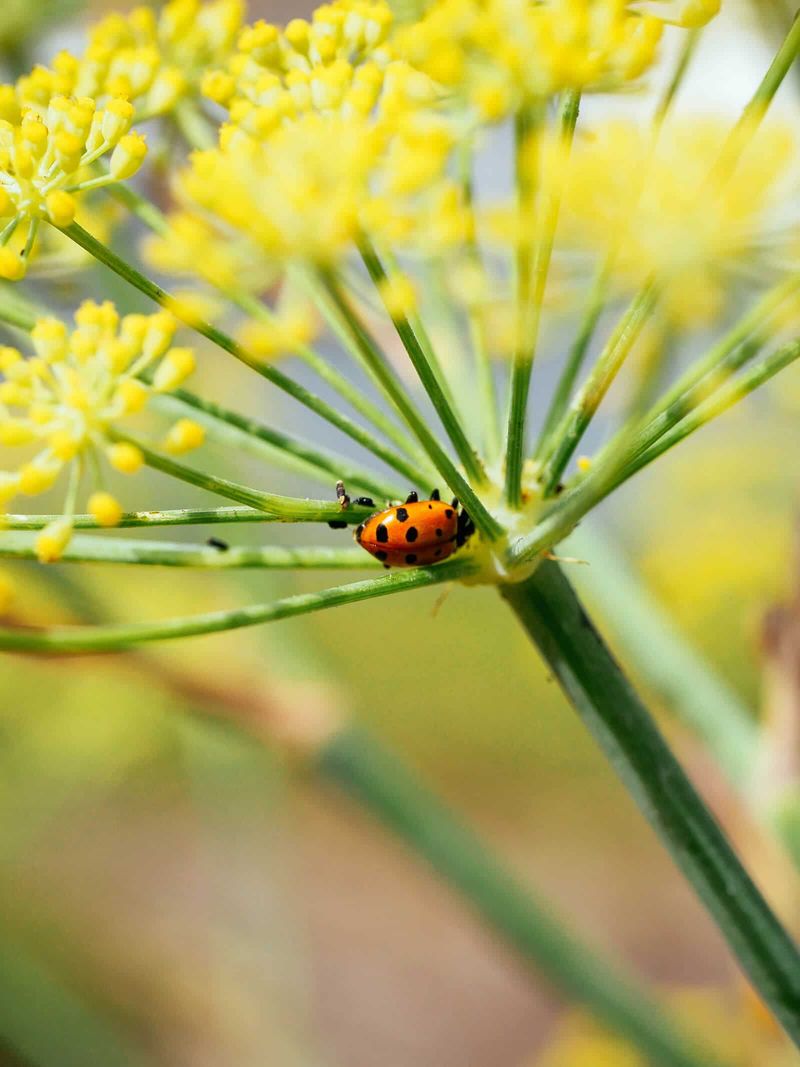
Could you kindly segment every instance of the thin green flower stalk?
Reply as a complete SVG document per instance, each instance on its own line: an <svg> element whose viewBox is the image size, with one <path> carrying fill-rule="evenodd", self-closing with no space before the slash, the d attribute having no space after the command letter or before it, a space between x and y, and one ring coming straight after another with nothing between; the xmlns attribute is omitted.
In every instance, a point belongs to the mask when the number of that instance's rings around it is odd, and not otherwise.
<svg viewBox="0 0 800 1067"><path fill-rule="evenodd" d="M290 353L299 358L388 439L403 452L409 453L409 442L407 436L386 415L384 411L375 404L310 345L302 342L293 342ZM107 186L106 192L134 213L152 232L168 242L172 237L169 219L159 208L140 193L120 183ZM255 296L241 289L228 285L214 284L214 278L206 278L207 282L237 307L255 320L269 325L275 323L275 317L267 305Z"/></svg>
<svg viewBox="0 0 800 1067"><path fill-rule="evenodd" d="M50 489L64 466L63 512L55 517L12 514L0 536L0 555L54 561L204 568L341 569L386 562L395 572L268 603L152 622L0 631L0 647L12 652L91 653L237 629L451 582L495 586L509 604L718 926L756 989L795 1042L800 1042L800 957L607 651L563 575L548 559L580 521L619 485L797 360L800 343L788 333L798 270L792 261L744 316L653 401L648 378L604 451L568 467L612 384L628 373L658 305L658 326L676 340L721 321L738 263L760 268L757 249L769 246L774 262L791 262L794 247L775 223L791 151L782 128L762 118L800 48L800 30L794 25L733 132L717 120L664 121L701 28L716 12L715 0L671 0L663 20L685 37L677 68L653 124L578 121L579 100L587 93L626 91L654 66L664 21L630 3L608 5L604 19L562 0L512 6L498 0L437 0L400 25L382 0L336 0L282 28L263 22L193 41L188 78L175 78L177 39L156 50L145 84L122 89L127 107L108 102L120 85L82 58L66 56L0 92L0 181L5 232L0 274L12 280L35 268L43 236L77 245L136 290L349 437L369 459L347 461L184 387L196 357L171 343L173 317L120 316L110 304L81 306L71 334L55 316L29 318L11 303L5 318L12 329L30 328L35 355L0 349L0 441L11 448L44 441L36 462L2 474L3 503ZM356 412L347 416L155 283L88 220L73 221L101 186L180 252L176 216L183 211L198 237L179 276L205 286L191 259L225 261L229 310L272 328L272 310L251 297L274 284L313 295L342 345L371 379L391 410L385 413L309 348L298 353ZM574 994L603 1003L596 972L587 986L569 937L534 943L548 927L527 913L482 850L426 837L389 759L356 786L365 801L405 835L523 953L550 951L550 968ZM495 404L487 353L503 355L509 399L505 467L475 451L454 374L452 398L439 375L443 360L412 297L418 275L446 277L456 322L472 319L470 368L478 368L484 404ZM260 547L127 539L110 532L71 537L74 529L294 522L359 526L383 508L354 492L395 493L396 474L425 495L437 485L456 494L463 508L412 497L372 524L358 546ZM604 264L553 398L533 397L543 428L533 461L524 461L532 364L545 316L581 286L586 263ZM164 215L123 185L145 162L144 142L126 129L135 114L162 115L198 147L174 176L175 215ZM202 445L205 434L234 461L242 439L265 461L280 450L288 466L332 483L325 500L273 494L266 462L261 489L211 471L206 452L190 466L177 457ZM457 163L464 147L518 119L517 189L495 202L478 204ZM162 473L154 493L178 481L240 505L123 512L103 482L143 465ZM352 278L359 251L419 380L408 386L360 315L365 302ZM602 1010L657 1063L690 1065L669 1041L658 1048L658 1022L635 1020L642 1003L615 989ZM632 301L574 397L572 393L607 296ZM134 418L146 401L156 414L186 412L160 441L144 443ZM406 529L414 551L388 554L389 521L407 524L412 504L435 514ZM435 540L440 508L453 524L447 559L432 563ZM556 128L529 120L562 105ZM259 284L249 289L238 281L255 259ZM517 254L515 279L491 268ZM356 784L348 753L334 771ZM225 118L216 131L204 95ZM736 734L735 759L745 761L743 735ZM432 826L449 827L428 804ZM720 741L704 720L710 747ZM494 409L478 421L491 429Z"/></svg>

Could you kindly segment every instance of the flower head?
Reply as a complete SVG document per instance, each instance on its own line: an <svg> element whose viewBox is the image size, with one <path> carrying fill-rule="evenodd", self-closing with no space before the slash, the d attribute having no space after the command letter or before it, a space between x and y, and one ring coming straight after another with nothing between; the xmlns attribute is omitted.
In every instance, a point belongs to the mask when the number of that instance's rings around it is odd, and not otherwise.
<svg viewBox="0 0 800 1067"><path fill-rule="evenodd" d="M233 121L255 131L285 116L312 111L366 114L374 107L381 93L391 56L388 39L392 23L391 7L383 0L335 0L317 8L310 21L295 18L283 29L262 21L246 28L240 36L237 51L226 70L209 71L203 83L204 93L229 110Z"/></svg>
<svg viewBox="0 0 800 1067"><path fill-rule="evenodd" d="M466 102L482 120L500 120L528 100L541 99L562 89L595 90L612 89L636 79L653 63L664 22L651 13L637 11L625 0L548 0L535 4L525 0L435 0L428 4L424 16L399 30L392 43L397 54L425 73L447 93ZM675 13L676 20L695 25L715 15L718 3L690 4Z"/></svg>
<svg viewBox="0 0 800 1067"><path fill-rule="evenodd" d="M578 141L564 170L563 230L566 243L609 258L618 284L626 290L635 289L651 276L662 289L662 305L677 324L701 324L720 310L730 273L739 261L757 254L765 233L780 232L780 213L785 204L786 178L793 140L786 129L775 124L761 129L755 143L730 176L716 181L712 176L726 132L722 123L694 120L669 126L654 145L651 132L619 121L595 127L592 137Z"/></svg>
<svg viewBox="0 0 800 1067"><path fill-rule="evenodd" d="M42 219L61 229L73 221L76 208L74 193L79 191L87 168L102 157L108 156L107 181L124 180L137 171L146 153L144 138L130 130L134 109L126 100L118 99L99 109L89 97L52 96L43 107L20 107L15 85L0 86L0 217L9 220L0 237L0 276L15 280L25 274L26 256L17 256L7 247L9 238L20 223L25 222L35 228Z"/></svg>
<svg viewBox="0 0 800 1067"><path fill-rule="evenodd" d="M24 459L13 469L0 473L0 501L6 505L17 493L36 495L52 487L67 467L79 478L88 457L96 461L104 454L112 468L132 474L143 463L140 451L128 443L114 441L112 432L121 420L142 410L152 393L175 389L192 371L195 360L190 350L170 347L177 323L167 314L119 316L111 302L99 304L87 300L75 313L75 327L71 332L62 321L52 318L38 319L31 336L35 355L25 358L16 348L0 348L0 445L25 449ZM67 545L74 498L56 527L43 532L41 558L56 558L55 544ZM89 504L99 523L113 525L121 513L105 492L94 493ZM151 371L151 385L140 379L144 371Z"/></svg>

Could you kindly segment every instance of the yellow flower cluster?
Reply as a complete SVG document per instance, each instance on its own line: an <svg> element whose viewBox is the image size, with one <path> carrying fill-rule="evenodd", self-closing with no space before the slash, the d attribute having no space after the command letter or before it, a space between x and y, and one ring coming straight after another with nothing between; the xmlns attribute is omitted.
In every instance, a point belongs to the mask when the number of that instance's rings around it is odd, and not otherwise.
<svg viewBox="0 0 800 1067"><path fill-rule="evenodd" d="M519 106L565 89L608 90L637 78L653 63L664 22L653 14L636 11L627 0L545 0L536 4L528 0L432 0L423 17L400 29L392 42L395 52L448 91L465 101L483 121L499 121ZM674 19L682 25L698 26L712 17L719 9L719 0L686 0Z"/></svg>
<svg viewBox="0 0 800 1067"><path fill-rule="evenodd" d="M152 393L173 390L193 371L195 361L191 349L171 347L177 323L168 313L120 317L112 303L85 302L75 313L75 327L71 332L63 322L52 317L38 320L31 335L35 355L25 358L16 348L0 348L0 445L25 450L25 459L13 469L0 473L0 501L4 506L17 494L35 495L50 490L66 467L72 471L65 514L42 531L36 546L41 561L57 560L70 539L77 489L89 458L94 466L102 453L114 469L133 474L143 462L140 450L127 442L113 442L111 431L120 420L142 410ZM116 526L123 512L113 496L100 490L91 494L87 507L101 525ZM183 451L202 443L202 429L183 419L168 434L166 444L174 451ZM149 370L150 385L139 377Z"/></svg>
<svg viewBox="0 0 800 1067"><path fill-rule="evenodd" d="M591 138L579 139L563 172L562 232L564 241L610 262L613 275L623 290L633 291L652 276L661 291L662 306L677 326L699 325L720 311L732 270L743 260L757 258L766 234L773 252L777 251L775 235L781 233L780 210L787 192L788 167L794 148L791 132L777 124L764 125L732 174L712 177L726 133L726 125L715 121L694 119L667 127L654 145L652 132L619 121L596 126Z"/></svg>
<svg viewBox="0 0 800 1067"><path fill-rule="evenodd" d="M169 231L164 235L150 235L142 243L142 255L147 262L161 272L192 279L201 278L224 293L236 289L249 293L261 293L274 281L275 272L265 260L262 252L246 231L236 232L224 226L221 222L186 211L176 211L169 217Z"/></svg>
<svg viewBox="0 0 800 1067"><path fill-rule="evenodd" d="M39 66L18 83L19 102L24 106L42 108L53 95L87 96L102 102L119 97L125 98L136 105L138 118L169 112L186 94L198 94L202 77L209 69L227 61L243 23L244 0L171 0L157 13L150 7L139 7L126 14L111 14L91 27L87 48L80 57L64 50L55 57L50 68Z"/></svg>
<svg viewBox="0 0 800 1067"><path fill-rule="evenodd" d="M178 185L183 196L239 232L249 234L275 263L297 260L327 265L342 257L363 228L374 237L387 237L399 246L411 241L419 249L463 239L466 222L457 187L443 174L453 145L449 131L437 121L410 122L394 135L379 118L307 113L274 129L268 137L256 138L235 127L224 128L219 148L196 153Z"/></svg>
<svg viewBox="0 0 800 1067"><path fill-rule="evenodd" d="M312 111L365 115L370 113L381 94L386 70L391 57L387 42L392 23L391 9L385 0L335 0L316 9L311 20L294 19L283 29L263 21L246 28L239 37L237 52L225 70L210 71L203 80L203 90L209 97L229 110L232 121L262 135L283 119Z"/></svg>
<svg viewBox="0 0 800 1067"><path fill-rule="evenodd" d="M42 108L19 107L15 85L0 86L0 218L8 220L0 235L0 277L15 281L24 275L27 259L39 224L43 219L60 228L67 226L74 220L76 202L72 193L85 187L86 168L105 156L109 156L106 174L90 182L90 187L131 177L140 166L146 153L144 138L129 129L134 115L132 105L121 99L110 101L106 107L98 109L92 99L85 97L52 96ZM29 224L29 239L20 256L7 243L22 222Z"/></svg>

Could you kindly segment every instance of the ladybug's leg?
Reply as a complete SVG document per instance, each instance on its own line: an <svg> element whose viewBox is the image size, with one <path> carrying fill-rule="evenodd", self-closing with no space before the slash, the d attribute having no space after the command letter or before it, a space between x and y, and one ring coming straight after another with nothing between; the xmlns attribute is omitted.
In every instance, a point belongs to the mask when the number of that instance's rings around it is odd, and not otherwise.
<svg viewBox="0 0 800 1067"><path fill-rule="evenodd" d="M451 502L451 506L456 509L459 507L459 499L454 497Z"/></svg>
<svg viewBox="0 0 800 1067"><path fill-rule="evenodd" d="M431 490L430 499L436 501L440 500L440 492L438 488Z"/></svg>
<svg viewBox="0 0 800 1067"><path fill-rule="evenodd" d="M467 512L462 510L459 514L457 527L456 542L459 547L463 545L475 531L475 526Z"/></svg>
<svg viewBox="0 0 800 1067"><path fill-rule="evenodd" d="M543 558L559 563L589 565L589 561L574 557L562 557L548 551L548 552L543 553Z"/></svg>
<svg viewBox="0 0 800 1067"><path fill-rule="evenodd" d="M347 495L344 484L341 480L336 482L336 496L341 510L346 510L350 505L350 497ZM345 529L348 525L347 521L337 520L331 520L327 523L331 529Z"/></svg>
<svg viewBox="0 0 800 1067"><path fill-rule="evenodd" d="M417 491L412 490L408 495L405 502L408 503L417 503L419 498Z"/></svg>

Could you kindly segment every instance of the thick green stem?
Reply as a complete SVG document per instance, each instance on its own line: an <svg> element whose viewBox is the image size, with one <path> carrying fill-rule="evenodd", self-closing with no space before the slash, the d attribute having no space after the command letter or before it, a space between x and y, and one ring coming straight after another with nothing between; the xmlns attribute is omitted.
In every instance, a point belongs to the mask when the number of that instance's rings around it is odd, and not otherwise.
<svg viewBox="0 0 800 1067"><path fill-rule="evenodd" d="M470 559L454 559L429 568L418 568L263 604L169 619L157 622L98 626L56 627L45 629L0 628L0 650L66 654L114 652L143 644L222 632L294 617L413 589L426 587L465 577L474 572L475 565Z"/></svg>
<svg viewBox="0 0 800 1067"><path fill-rule="evenodd" d="M706 906L754 986L796 1044L800 1047L800 954L751 879L592 624L569 583L556 565L546 562L525 582L505 586L502 592L585 723L636 802Z"/></svg>
<svg viewBox="0 0 800 1067"><path fill-rule="evenodd" d="M486 471L465 433L456 412L450 403L407 317L392 312L387 308L398 335L426 393L437 413L469 480L478 487L486 483ZM361 244L361 255L371 279L383 297L388 278L382 263L373 246L364 238Z"/></svg>
<svg viewBox="0 0 800 1067"><path fill-rule="evenodd" d="M635 672L685 726L700 738L732 785L740 792L746 792L750 782L757 739L757 728L754 716L735 693L694 650L654 597L637 577L621 553L595 524L582 525L565 542L564 550L587 560L590 566L575 568L574 584L596 604L604 622L608 623Z"/></svg>
<svg viewBox="0 0 800 1067"><path fill-rule="evenodd" d="M335 279L328 273L321 278L338 312L346 323L365 360L380 379L386 391L448 485L457 495L469 513L477 528L490 540L496 540L502 533L502 527L486 508L469 483L455 466L430 429L426 421L409 399L405 390L386 363L381 351L362 323Z"/></svg>
<svg viewBox="0 0 800 1067"><path fill-rule="evenodd" d="M326 420L415 484L423 484L429 480L429 475L379 441L365 429L273 366L250 354L231 337L219 329L188 313L181 303L121 258L77 224L73 223L61 231L127 282L161 306L172 312L184 323Z"/></svg>
<svg viewBox="0 0 800 1067"><path fill-rule="evenodd" d="M622 973L618 966L579 940L548 904L506 870L492 852L397 757L364 731L350 726L336 734L317 754L315 768L352 796L431 865L472 906L489 927L523 959L568 996L582 1003L605 1025L624 1036L657 1067L711 1067L718 1061L691 1045L651 998Z"/></svg>

